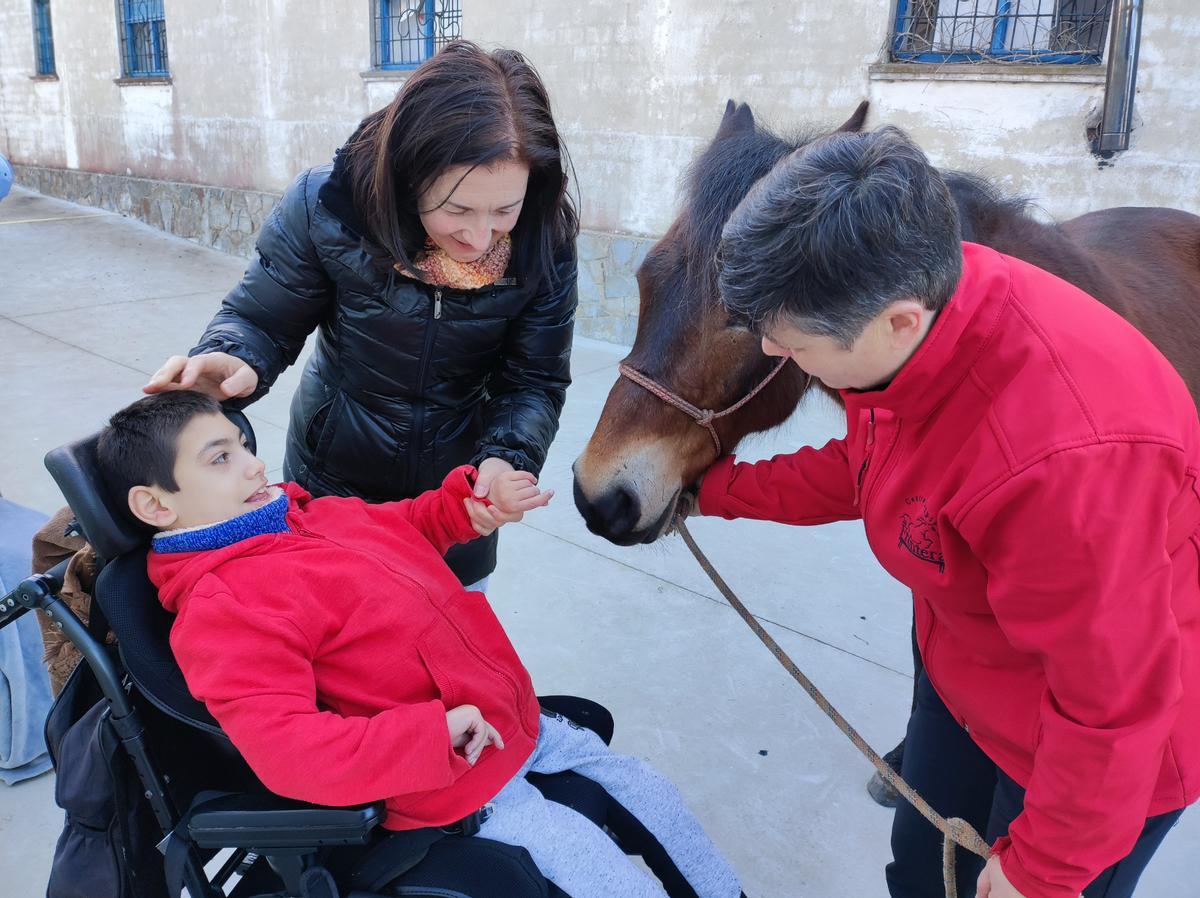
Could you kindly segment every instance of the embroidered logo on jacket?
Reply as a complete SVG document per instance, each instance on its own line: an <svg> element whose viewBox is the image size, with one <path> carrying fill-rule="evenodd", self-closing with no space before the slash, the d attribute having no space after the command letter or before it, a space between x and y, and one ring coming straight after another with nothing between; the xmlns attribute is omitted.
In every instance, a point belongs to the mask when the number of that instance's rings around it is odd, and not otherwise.
<svg viewBox="0 0 1200 898"><path fill-rule="evenodd" d="M944 573L945 563L939 540L936 520L930 514L923 496L912 496L905 500L911 511L901 514L900 525L899 545L919 559L937 566L940 573ZM919 504L919 514L916 512Z"/></svg>

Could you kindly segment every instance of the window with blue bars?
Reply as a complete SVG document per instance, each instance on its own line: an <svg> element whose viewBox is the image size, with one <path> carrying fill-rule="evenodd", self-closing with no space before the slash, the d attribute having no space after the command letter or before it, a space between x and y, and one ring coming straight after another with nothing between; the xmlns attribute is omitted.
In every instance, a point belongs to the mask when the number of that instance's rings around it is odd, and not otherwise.
<svg viewBox="0 0 1200 898"><path fill-rule="evenodd" d="M52 76L56 75L50 8L50 0L33 0L33 19L36 74L40 76Z"/></svg>
<svg viewBox="0 0 1200 898"><path fill-rule="evenodd" d="M1101 62L1108 30L1112 0L898 0L892 58L898 61L944 63L987 62L1074 64L1095 64Z"/></svg>
<svg viewBox="0 0 1200 898"><path fill-rule="evenodd" d="M118 22L123 75L128 78L151 77L164 77L169 76L164 7L164 0L117 0Z"/></svg>
<svg viewBox="0 0 1200 898"><path fill-rule="evenodd" d="M460 0L375 0L373 20L373 66L378 69L411 69L432 57L442 45L460 36L461 12Z"/></svg>

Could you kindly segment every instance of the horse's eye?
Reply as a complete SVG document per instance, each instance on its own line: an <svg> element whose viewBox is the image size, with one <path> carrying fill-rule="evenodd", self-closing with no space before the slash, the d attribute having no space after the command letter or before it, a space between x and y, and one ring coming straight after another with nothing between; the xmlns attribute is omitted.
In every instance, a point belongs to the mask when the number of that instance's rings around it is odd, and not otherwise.
<svg viewBox="0 0 1200 898"><path fill-rule="evenodd" d="M748 320L741 316L733 314L728 314L726 318L725 329L730 330L747 333L752 333Z"/></svg>

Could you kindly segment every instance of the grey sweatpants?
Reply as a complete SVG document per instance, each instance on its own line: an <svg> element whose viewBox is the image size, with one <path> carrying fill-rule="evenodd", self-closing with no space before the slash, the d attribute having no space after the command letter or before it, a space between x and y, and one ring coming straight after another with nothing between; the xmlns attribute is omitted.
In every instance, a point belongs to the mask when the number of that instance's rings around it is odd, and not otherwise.
<svg viewBox="0 0 1200 898"><path fill-rule="evenodd" d="M564 805L546 799L525 777L525 773L556 773L571 770L598 783L657 839L679 871L700 898L739 898L739 880L686 807L676 787L642 760L613 753L593 731L579 726L561 716L543 711L535 750L522 769L491 802L492 812L477 835L526 849L544 876L573 898L665 898L666 894L659 882L631 862L606 833L582 815Z"/></svg>

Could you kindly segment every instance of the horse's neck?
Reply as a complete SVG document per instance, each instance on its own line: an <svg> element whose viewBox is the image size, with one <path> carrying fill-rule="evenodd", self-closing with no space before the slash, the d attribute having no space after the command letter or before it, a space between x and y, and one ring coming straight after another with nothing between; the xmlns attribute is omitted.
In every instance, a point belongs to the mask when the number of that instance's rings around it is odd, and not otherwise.
<svg viewBox="0 0 1200 898"><path fill-rule="evenodd" d="M981 222L974 241L1043 269L1075 285L1092 295L1111 303L1113 288L1088 251L1070 238L1058 224L1042 222L1023 214L1019 215L995 215Z"/></svg>

